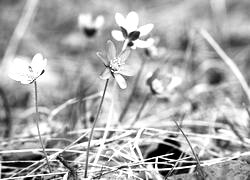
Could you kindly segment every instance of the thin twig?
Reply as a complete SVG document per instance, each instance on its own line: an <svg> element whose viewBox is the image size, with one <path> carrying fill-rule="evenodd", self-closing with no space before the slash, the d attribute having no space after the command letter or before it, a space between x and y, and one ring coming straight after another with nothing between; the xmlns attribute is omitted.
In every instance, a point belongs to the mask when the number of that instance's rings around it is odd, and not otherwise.
<svg viewBox="0 0 250 180"><path fill-rule="evenodd" d="M92 99L99 98L97 97L101 96L101 92L97 92L97 93L92 94L88 96L81 98L73 98L68 100L51 111L48 117L48 122L52 123L54 117L61 111L65 108L69 106L82 101L86 101Z"/></svg>
<svg viewBox="0 0 250 180"><path fill-rule="evenodd" d="M166 176L165 175L164 179L167 180L170 175L172 175L173 172L177 166L180 160L182 160L182 156L184 155L184 152L182 152L178 159L173 166Z"/></svg>
<svg viewBox="0 0 250 180"><path fill-rule="evenodd" d="M68 169L72 175L74 180L77 180L78 179L77 174L77 173L74 168L70 165L68 163L63 157L60 153L57 157L57 158L64 166L64 167Z"/></svg>
<svg viewBox="0 0 250 180"><path fill-rule="evenodd" d="M187 137L184 132L181 128L177 122L174 118L172 118L174 122L182 134L186 140L195 158L197 163L198 173L199 173L201 177L205 178L204 172L203 171L201 167L201 164L199 158L195 152L191 144L191 143ZM184 115L181 117L184 118Z"/></svg>
<svg viewBox="0 0 250 180"><path fill-rule="evenodd" d="M105 85L102 97L100 104L98 108L97 114L92 126L89 137L87 149L86 158L85 170L84 174L84 178L87 178L88 164L89 154L91 141L93 136L94 129L100 114L102 105L104 100L105 95L108 85L109 79L107 79Z"/></svg>
<svg viewBox="0 0 250 180"><path fill-rule="evenodd" d="M36 118L35 118L37 129L38 134L40 143L43 150L44 156L45 156L48 167L50 173L52 172L49 162L44 146L41 136L39 125L40 116L38 110L38 104L37 89L37 85L36 81L34 81L35 95L35 100L36 114Z"/></svg>
<svg viewBox="0 0 250 180"><path fill-rule="evenodd" d="M248 105L250 102L250 90L245 78L237 66L234 62L222 49L218 44L212 37L205 29L201 29L200 32L200 33L203 37L211 46L221 58L228 66L231 70L238 80L248 99Z"/></svg>

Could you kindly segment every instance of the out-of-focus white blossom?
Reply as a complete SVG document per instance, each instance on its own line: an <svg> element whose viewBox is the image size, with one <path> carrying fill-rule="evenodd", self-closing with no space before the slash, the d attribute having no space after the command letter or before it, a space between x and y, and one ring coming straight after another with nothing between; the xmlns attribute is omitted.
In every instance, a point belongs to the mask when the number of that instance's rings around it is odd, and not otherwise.
<svg viewBox="0 0 250 180"><path fill-rule="evenodd" d="M148 39L146 40L142 40L141 37L148 35L152 30L154 26L153 24L148 24L138 27L139 22L139 18L137 13L133 11L126 16L126 18L121 14L120 13L116 13L115 18L117 24L120 28L122 30L113 30L111 33L114 39L116 39L118 41L124 41L128 44L126 45L132 48L132 49L136 49L136 47L141 48L146 48L151 46L152 45L152 41Z"/></svg>
<svg viewBox="0 0 250 180"><path fill-rule="evenodd" d="M44 73L46 65L47 65L47 59L46 59L42 56L43 55L39 53L35 55L30 63L23 59L19 58L15 58L11 64L11 66L8 74L10 78L23 84L29 84L33 82L40 76Z"/></svg>

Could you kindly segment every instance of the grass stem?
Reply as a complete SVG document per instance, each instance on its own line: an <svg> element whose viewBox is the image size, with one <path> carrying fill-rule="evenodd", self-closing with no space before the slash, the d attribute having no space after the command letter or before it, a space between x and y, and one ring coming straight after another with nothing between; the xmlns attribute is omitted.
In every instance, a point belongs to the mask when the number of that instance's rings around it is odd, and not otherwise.
<svg viewBox="0 0 250 180"><path fill-rule="evenodd" d="M84 178L87 178L88 164L89 154L91 141L93 136L94 129L96 125L97 121L101 111L101 107L102 107L105 95L108 85L109 79L107 79L105 85L103 93L100 104L98 108L97 114L93 123L90 133L87 147L86 157L85 170L84 174Z"/></svg>
<svg viewBox="0 0 250 180"><path fill-rule="evenodd" d="M130 126L133 127L133 125L137 122L140 117L142 112L146 105L151 96L151 93L150 93L146 95L145 99L144 99L140 108L135 117Z"/></svg>
<svg viewBox="0 0 250 180"><path fill-rule="evenodd" d="M203 37L210 45L227 65L231 70L238 80L240 84L248 99L247 103L249 104L250 102L250 90L245 78L237 66L234 62L222 49L218 44L212 37L205 29L201 29L200 32L200 33Z"/></svg>
<svg viewBox="0 0 250 180"><path fill-rule="evenodd" d="M38 96L37 89L37 85L36 81L34 81L35 97L35 104L36 116L35 120L36 122L37 130L39 138L40 143L45 157L50 174L51 172L52 174L52 170L50 166L49 162L44 146L41 136L39 125L40 116L38 110Z"/></svg>
<svg viewBox="0 0 250 180"><path fill-rule="evenodd" d="M197 167L198 167L197 169L199 174L202 178L206 178L205 177L203 170L202 170L199 158L195 152L191 144L191 143L187 137L184 132L179 125L175 119L173 119L173 120L177 127L180 131L186 140L194 156L197 163ZM181 117L184 118L184 117L185 116Z"/></svg>

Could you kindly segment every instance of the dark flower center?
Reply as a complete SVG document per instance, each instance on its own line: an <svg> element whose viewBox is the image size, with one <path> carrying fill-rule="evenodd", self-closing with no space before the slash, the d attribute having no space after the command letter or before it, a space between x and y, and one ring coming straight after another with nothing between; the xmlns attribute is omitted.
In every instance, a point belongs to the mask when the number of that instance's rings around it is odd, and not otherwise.
<svg viewBox="0 0 250 180"><path fill-rule="evenodd" d="M88 37L92 37L96 34L97 30L96 28L85 28L87 27L83 28L83 33Z"/></svg>
<svg viewBox="0 0 250 180"><path fill-rule="evenodd" d="M134 44L131 40L127 45L127 46L132 47Z"/></svg>

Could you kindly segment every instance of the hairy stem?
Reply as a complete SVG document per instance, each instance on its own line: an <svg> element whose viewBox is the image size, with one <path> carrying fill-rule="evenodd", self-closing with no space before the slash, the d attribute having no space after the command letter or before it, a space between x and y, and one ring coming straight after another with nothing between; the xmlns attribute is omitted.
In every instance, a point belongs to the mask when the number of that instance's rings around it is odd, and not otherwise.
<svg viewBox="0 0 250 180"><path fill-rule="evenodd" d="M52 172L49 162L44 146L41 136L39 125L40 115L39 117L38 106L38 99L37 95L38 97L37 93L38 95L37 90L37 85L36 81L34 81L35 95L35 104L36 116L35 120L36 122L37 130L39 138L40 143L45 157L46 159L47 165L50 173L52 173Z"/></svg>
<svg viewBox="0 0 250 180"><path fill-rule="evenodd" d="M102 107L105 95L108 85L109 79L107 79L105 85L103 93L100 104L98 108L97 114L93 123L90 133L87 147L86 159L85 168L84 178L87 178L88 164L89 154L91 141L93 136L94 129L96 125L97 121L101 111L101 107Z"/></svg>

